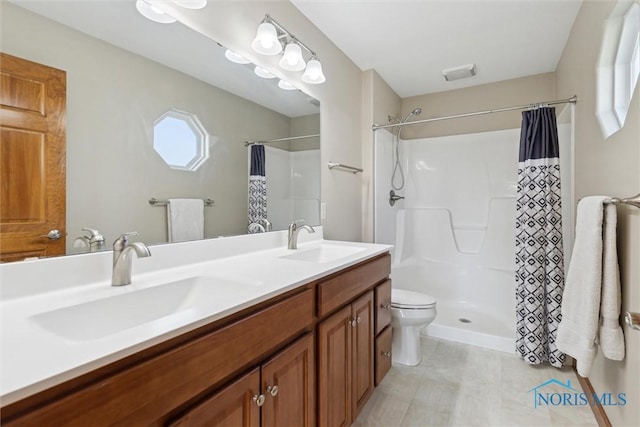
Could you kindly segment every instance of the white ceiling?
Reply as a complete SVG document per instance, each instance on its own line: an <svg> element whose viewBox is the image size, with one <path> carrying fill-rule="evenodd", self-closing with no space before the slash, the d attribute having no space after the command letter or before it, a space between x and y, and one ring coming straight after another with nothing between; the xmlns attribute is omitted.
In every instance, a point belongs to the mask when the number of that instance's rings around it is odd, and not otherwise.
<svg viewBox="0 0 640 427"><path fill-rule="evenodd" d="M137 12L134 0L8 0L12 3L99 39L177 70L203 81L290 117L295 117L318 113L318 107L310 103L310 97L298 91L285 91L277 87L277 79L265 80L254 75L252 66L231 63L224 56L225 49L214 41L179 23L167 24L160 24L150 21Z"/></svg>
<svg viewBox="0 0 640 427"><path fill-rule="evenodd" d="M582 0L357 0L291 0L293 4L362 70L375 69L397 94L402 98L555 71ZM478 75L467 79L447 83L441 74L441 70L475 62Z"/></svg>

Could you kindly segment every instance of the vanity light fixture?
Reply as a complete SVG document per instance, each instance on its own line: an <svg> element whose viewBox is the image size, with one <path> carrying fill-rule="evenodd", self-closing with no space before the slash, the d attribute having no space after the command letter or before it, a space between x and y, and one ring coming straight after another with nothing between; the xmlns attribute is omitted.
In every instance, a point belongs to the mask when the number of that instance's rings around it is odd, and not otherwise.
<svg viewBox="0 0 640 427"><path fill-rule="evenodd" d="M275 78L276 76L267 70L257 65L254 69L254 73L258 76L262 78L269 79Z"/></svg>
<svg viewBox="0 0 640 427"><path fill-rule="evenodd" d="M166 13L157 6L163 2L162 0L136 0L136 9L146 18L158 23L163 23L167 24L176 22L176 19ZM173 2L182 7L189 9L203 9L207 4L207 0L173 0Z"/></svg>
<svg viewBox="0 0 640 427"><path fill-rule="evenodd" d="M298 89L289 82L281 79L278 83L278 87L279 87L284 90L294 90Z"/></svg>
<svg viewBox="0 0 640 427"><path fill-rule="evenodd" d="M253 50L261 54L268 55L275 55L280 54L283 50L283 40L285 45L283 53L278 65L283 69L290 71L305 71L302 77L302 81L312 84L321 84L327 80L323 73L322 66L315 53L306 45L298 39L267 14L260 24L257 30L256 36L252 43ZM310 60L306 64L302 52L303 48L310 56Z"/></svg>
<svg viewBox="0 0 640 427"><path fill-rule="evenodd" d="M313 84L320 84L326 81L325 77L322 70L322 66L319 60L314 56L307 63L306 69L304 73L301 78L303 82Z"/></svg>
<svg viewBox="0 0 640 427"><path fill-rule="evenodd" d="M225 57L230 61L239 64L248 64L251 62L242 56L236 53L229 49L226 49L225 53Z"/></svg>
<svg viewBox="0 0 640 427"><path fill-rule="evenodd" d="M294 41L290 41L285 47L283 56L279 62L279 66L285 70L294 71L300 71L306 68L306 64L302 54L301 46Z"/></svg>
<svg viewBox="0 0 640 427"><path fill-rule="evenodd" d="M154 5L155 1L149 0L136 0L136 9L146 18L158 23L163 23L167 24L176 22L176 19L167 14L160 9Z"/></svg>
<svg viewBox="0 0 640 427"><path fill-rule="evenodd" d="M204 8L207 4L207 0L173 0L175 3L182 7L189 9L200 9Z"/></svg>

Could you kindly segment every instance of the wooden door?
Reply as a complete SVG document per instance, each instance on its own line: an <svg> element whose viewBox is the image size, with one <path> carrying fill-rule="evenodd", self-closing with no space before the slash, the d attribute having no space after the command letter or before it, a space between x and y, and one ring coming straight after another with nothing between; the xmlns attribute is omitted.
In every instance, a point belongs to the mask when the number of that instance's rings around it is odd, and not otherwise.
<svg viewBox="0 0 640 427"><path fill-rule="evenodd" d="M373 292L371 291L361 297L352 304L352 314L355 321L353 327L352 341L353 343L352 358L353 368L352 403L352 410L353 418L355 419L373 391L374 386L373 382L374 356L374 315Z"/></svg>
<svg viewBox="0 0 640 427"><path fill-rule="evenodd" d="M1 88L0 99L0 261L16 261L26 257L59 255L65 253L66 155L66 72L5 54L0 53ZM59 230L61 236L57 239L46 237L53 230Z"/></svg>
<svg viewBox="0 0 640 427"><path fill-rule="evenodd" d="M262 408L262 427L315 427L315 371L313 334L308 334L282 351L262 367L262 392L265 397L265 402Z"/></svg>
<svg viewBox="0 0 640 427"><path fill-rule="evenodd" d="M179 418L170 423L171 427L179 426L226 427L260 427L260 408L254 399L260 397L260 372L258 367L191 409Z"/></svg>
<svg viewBox="0 0 640 427"><path fill-rule="evenodd" d="M351 380L352 370L351 353L352 345L351 306L347 306L318 325L318 423L319 427L346 427L351 425Z"/></svg>

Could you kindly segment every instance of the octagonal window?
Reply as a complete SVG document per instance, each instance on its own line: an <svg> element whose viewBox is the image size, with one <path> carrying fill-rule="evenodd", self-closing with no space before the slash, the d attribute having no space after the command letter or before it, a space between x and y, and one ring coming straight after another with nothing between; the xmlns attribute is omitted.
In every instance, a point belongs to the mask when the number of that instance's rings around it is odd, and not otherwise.
<svg viewBox="0 0 640 427"><path fill-rule="evenodd" d="M597 109L596 113L604 138L608 137L622 128L624 124L640 74L640 6L631 0L618 0L611 14L607 20L597 68Z"/></svg>
<svg viewBox="0 0 640 427"><path fill-rule="evenodd" d="M193 114L177 110L171 109L158 118L154 123L153 145L155 150L170 168L181 170L195 171L205 162L209 155L208 134L196 116Z"/></svg>

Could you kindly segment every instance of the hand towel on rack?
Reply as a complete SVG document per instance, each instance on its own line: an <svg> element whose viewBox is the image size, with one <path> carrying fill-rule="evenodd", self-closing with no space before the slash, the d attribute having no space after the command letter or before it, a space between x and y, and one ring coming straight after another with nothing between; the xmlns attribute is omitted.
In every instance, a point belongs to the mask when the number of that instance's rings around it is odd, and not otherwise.
<svg viewBox="0 0 640 427"><path fill-rule="evenodd" d="M177 242L201 239L204 239L204 203L202 199L170 199L167 205L168 223L168 232L169 242Z"/></svg>
<svg viewBox="0 0 640 427"><path fill-rule="evenodd" d="M624 339L618 320L620 308L620 288L615 234L616 220L615 206L610 205L605 208L607 197L601 196L584 197L579 203L576 224L576 237L564 291L561 311L562 319L558 327L556 345L560 350L576 359L578 373L584 377L588 376L597 351L596 338L599 332L602 351L607 358L621 360L624 356ZM604 322L600 327L600 317Z"/></svg>

